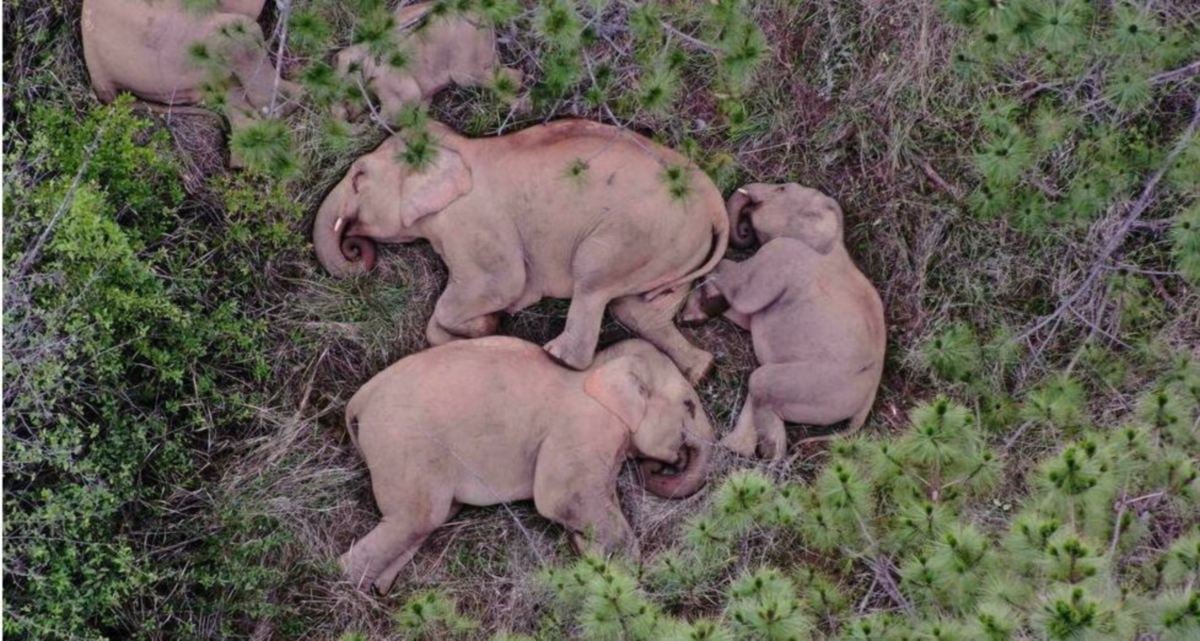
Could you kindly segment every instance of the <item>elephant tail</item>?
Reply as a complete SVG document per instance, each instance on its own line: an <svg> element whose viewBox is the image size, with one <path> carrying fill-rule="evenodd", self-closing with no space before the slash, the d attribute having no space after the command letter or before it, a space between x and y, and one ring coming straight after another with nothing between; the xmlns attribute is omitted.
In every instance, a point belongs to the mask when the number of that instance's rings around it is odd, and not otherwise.
<svg viewBox="0 0 1200 641"><path fill-rule="evenodd" d="M709 255L704 264L680 278L660 286L643 295L644 299L651 300L674 290L681 285L686 285L712 271L723 258L729 245L730 235L730 225L722 204L716 208L712 223L715 242Z"/></svg>

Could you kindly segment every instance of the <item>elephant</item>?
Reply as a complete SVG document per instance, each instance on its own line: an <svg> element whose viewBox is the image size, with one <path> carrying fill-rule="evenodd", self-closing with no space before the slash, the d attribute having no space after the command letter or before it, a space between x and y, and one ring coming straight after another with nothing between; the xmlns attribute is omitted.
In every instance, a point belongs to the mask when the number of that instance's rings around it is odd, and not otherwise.
<svg viewBox="0 0 1200 641"><path fill-rule="evenodd" d="M344 417L351 439L366 460L382 521L340 557L345 576L359 588L370 586L384 595L429 534L453 517L462 505L485 506L532 499L539 514L567 528L577 549L600 554L621 553L637 558L637 541L620 508L614 485L626 459L638 461L646 491L664 498L684 498L704 486L715 432L695 391L669 359L646 341L631 338L600 352L590 368L582 373L559 365L536 345L511 337L493 336L450 343L410 355L371 378L349 401Z"/></svg>
<svg viewBox="0 0 1200 641"><path fill-rule="evenodd" d="M339 77L350 81L351 88L355 85L354 74L361 73L361 90L374 94L379 99L381 116L389 123L393 122L405 106L425 101L452 84L464 87L488 85L501 74L519 88L523 76L520 71L502 66L498 60L495 34L491 27L466 15L432 16L428 14L434 3L426 2L398 8L395 14L394 38L400 45L405 64L396 66L372 53L368 44L353 45L342 50L335 56L335 64ZM358 101L346 100L335 105L334 116L342 120L357 121L364 113L364 106Z"/></svg>
<svg viewBox="0 0 1200 641"><path fill-rule="evenodd" d="M712 270L725 251L730 234L722 196L710 179L686 158L635 133L591 121L569 119L536 126L505 136L468 139L435 122L425 134L436 153L419 169L397 158L406 148L403 136L395 135L355 162L322 203L314 221L313 241L318 258L327 270L337 276L360 274L374 266L375 240L400 244L426 238L449 267L448 284L436 304L426 332L430 345L495 334L500 312L515 313L545 297L571 298L564 331L544 346L558 361L580 371L591 364L607 303L618 320L668 354L693 383L703 377L711 366L712 355L688 343L673 321L694 280Z"/></svg>
<svg viewBox="0 0 1200 641"><path fill-rule="evenodd" d="M886 333L882 302L875 288L853 263L843 243L843 214L838 202L817 190L796 184L772 185L758 183L739 188L727 203L734 247L748 248L757 240L761 248L745 262L722 261L703 284L689 296L680 319L687 323L701 322L719 313L750 333L759 367L750 375L747 397L731 433L722 440L723 445L744 456L782 457L786 449L785 422L829 427L848 419L847 429L806 436L801 442L825 440L860 430L873 404L882 373L886 346Z"/></svg>
<svg viewBox="0 0 1200 641"><path fill-rule="evenodd" d="M191 48L203 43L218 64L227 65L232 77L224 93L223 112L236 132L263 115L284 115L294 109L301 90L295 84L279 78L266 49L263 32L256 21L267 0L221 0L213 11L199 11L186 8L184 0L84 0L82 6L82 35L85 60L95 94L102 103L111 103L120 92L128 92L146 103L150 110L189 114L212 114L196 106L202 102L206 86L212 82L210 71L193 60ZM235 157L231 164L241 166L241 160Z"/></svg>

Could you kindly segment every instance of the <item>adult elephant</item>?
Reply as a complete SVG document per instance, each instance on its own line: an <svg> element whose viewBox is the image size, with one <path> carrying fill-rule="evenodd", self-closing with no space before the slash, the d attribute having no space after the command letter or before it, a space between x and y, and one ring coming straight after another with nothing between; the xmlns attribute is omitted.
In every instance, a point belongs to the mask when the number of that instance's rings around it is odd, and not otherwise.
<svg viewBox="0 0 1200 641"><path fill-rule="evenodd" d="M198 106L205 98L206 88L223 90L220 109L234 131L239 131L263 116L284 115L294 109L301 87L280 78L266 48L263 32L256 21L267 0L221 0L209 9L192 8L183 0L83 0L81 24L84 57L94 92L101 103L110 103L122 92L131 93L155 111L189 114L209 114ZM208 64L200 64L195 51L206 50ZM240 157L230 158L233 166L242 166Z"/></svg>
<svg viewBox="0 0 1200 641"><path fill-rule="evenodd" d="M346 408L346 426L370 469L373 492L383 517L378 525L340 559L349 580L385 593L425 539L465 505L486 506L532 498L538 513L566 527L578 549L599 554L622 552L637 558L637 538L623 515L615 489L618 474L628 459L638 462L647 491L664 498L683 498L701 489L707 478L714 431L697 395L671 361L647 342L629 339L600 352L587 372L576 372L554 363L540 348L516 338L499 336L458 342L412 354L376 375L353 396Z"/></svg>
<svg viewBox="0 0 1200 641"><path fill-rule="evenodd" d="M544 346L555 359L575 369L585 369L592 361L605 308L611 301L616 318L665 352L693 383L703 377L712 364L712 355L688 343L673 322L693 280L712 270L728 245L729 225L720 193L708 177L685 157L630 131L589 121L563 120L500 137L468 139L435 122L429 126L435 155L418 170L401 160L407 142L397 135L356 161L322 204L314 222L314 244L321 263L334 275L347 276L370 270L375 260L375 242L403 243L427 238L449 268L449 284L437 303L426 333L431 345L494 333L501 312L514 313L546 297L571 298L565 331Z"/></svg>

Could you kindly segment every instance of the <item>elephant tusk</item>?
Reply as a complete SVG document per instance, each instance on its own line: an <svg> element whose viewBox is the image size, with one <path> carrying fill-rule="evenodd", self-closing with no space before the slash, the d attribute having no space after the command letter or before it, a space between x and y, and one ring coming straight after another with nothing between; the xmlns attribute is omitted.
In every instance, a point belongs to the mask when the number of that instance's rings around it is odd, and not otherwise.
<svg viewBox="0 0 1200 641"><path fill-rule="evenodd" d="M745 189L743 188L740 188L736 189L736 192L744 195L749 196L749 192Z"/></svg>
<svg viewBox="0 0 1200 641"><path fill-rule="evenodd" d="M333 226L334 232L339 233L343 223L343 217L338 217L335 222Z"/></svg>

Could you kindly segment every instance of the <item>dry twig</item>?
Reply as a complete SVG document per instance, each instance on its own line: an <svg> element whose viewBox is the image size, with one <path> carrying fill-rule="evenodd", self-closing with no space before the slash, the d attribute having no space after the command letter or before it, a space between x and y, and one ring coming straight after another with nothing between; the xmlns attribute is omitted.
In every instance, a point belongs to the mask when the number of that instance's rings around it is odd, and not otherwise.
<svg viewBox="0 0 1200 641"><path fill-rule="evenodd" d="M1192 119L1160 167L1147 180L1138 198L1129 209L1128 214L1093 261L1087 275L1078 287L1064 299L1052 313L1043 317L1031 327L1020 335L1018 339L1028 339L1051 324L1056 328L1060 323L1064 315L1082 298L1091 291L1099 277L1103 273L1108 262L1123 244L1129 233L1153 201L1159 183L1191 140L1200 126L1200 98L1196 99ZM1043 344L1050 342L1051 335L1043 339Z"/></svg>

